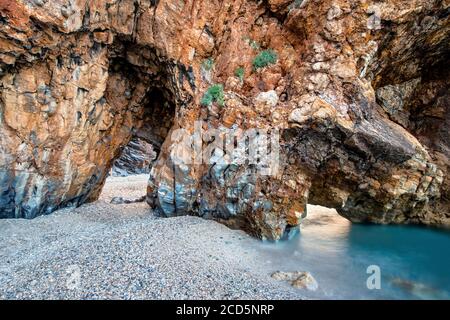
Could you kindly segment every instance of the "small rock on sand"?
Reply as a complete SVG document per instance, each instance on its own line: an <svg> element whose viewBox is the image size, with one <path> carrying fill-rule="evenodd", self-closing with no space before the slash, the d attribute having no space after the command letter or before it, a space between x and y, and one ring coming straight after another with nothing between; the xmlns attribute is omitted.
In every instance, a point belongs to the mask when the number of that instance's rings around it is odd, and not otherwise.
<svg viewBox="0 0 450 320"><path fill-rule="evenodd" d="M128 204L133 203L144 202L146 198L146 196L143 196L138 198L132 199L125 199L122 197L113 197L110 202L112 204Z"/></svg>
<svg viewBox="0 0 450 320"><path fill-rule="evenodd" d="M314 277L308 272L302 271L290 272L286 272L278 271L272 274L272 278L282 281L289 281L293 287L302 289L306 289L312 291L316 291L318 288L318 284Z"/></svg>

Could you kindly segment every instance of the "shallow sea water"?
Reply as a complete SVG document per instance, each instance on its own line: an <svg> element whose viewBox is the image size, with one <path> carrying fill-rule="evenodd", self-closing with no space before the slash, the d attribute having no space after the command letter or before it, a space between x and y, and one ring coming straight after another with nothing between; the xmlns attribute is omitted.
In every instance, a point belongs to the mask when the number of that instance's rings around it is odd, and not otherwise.
<svg viewBox="0 0 450 320"><path fill-rule="evenodd" d="M310 271L319 284L319 291L306 293L307 297L316 298L341 299L450 299L450 231L414 226L389 226L353 224L341 217L333 210L315 206L309 206L308 216L304 221L298 234L290 240L277 243L259 243L256 248L266 259L269 269L287 271ZM368 273L369 266L379 267L381 288L369 290L367 280L374 272Z"/></svg>

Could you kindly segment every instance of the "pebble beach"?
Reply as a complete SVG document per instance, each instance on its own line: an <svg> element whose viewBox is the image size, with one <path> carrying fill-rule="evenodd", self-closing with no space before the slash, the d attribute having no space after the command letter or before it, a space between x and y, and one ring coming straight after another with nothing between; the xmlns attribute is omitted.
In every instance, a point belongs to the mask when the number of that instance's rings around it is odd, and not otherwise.
<svg viewBox="0 0 450 320"><path fill-rule="evenodd" d="M271 271L251 247L259 241L238 230L232 230L216 222L191 216L164 218L155 216L145 202L122 204L110 204L114 197L133 199L142 197L148 180L146 175L125 177L109 177L99 200L76 208L62 209L50 215L29 220L19 219L0 219L0 299L304 299L304 292L271 278Z"/></svg>

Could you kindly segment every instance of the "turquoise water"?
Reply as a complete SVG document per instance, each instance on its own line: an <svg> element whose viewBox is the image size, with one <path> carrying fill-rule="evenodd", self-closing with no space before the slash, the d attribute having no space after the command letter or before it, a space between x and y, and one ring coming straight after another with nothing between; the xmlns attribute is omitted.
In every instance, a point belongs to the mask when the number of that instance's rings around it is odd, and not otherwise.
<svg viewBox="0 0 450 320"><path fill-rule="evenodd" d="M320 289L315 292L307 292L307 296L313 298L348 299L450 299L450 232L446 231L414 226L388 226L351 224L345 219L337 215L335 211L312 206L308 218L304 221L299 234L289 241L276 244L262 244L260 249L270 258L268 262L273 270L292 271L310 271L318 282ZM373 264L380 267L381 289L368 290L366 282L369 275L366 269Z"/></svg>

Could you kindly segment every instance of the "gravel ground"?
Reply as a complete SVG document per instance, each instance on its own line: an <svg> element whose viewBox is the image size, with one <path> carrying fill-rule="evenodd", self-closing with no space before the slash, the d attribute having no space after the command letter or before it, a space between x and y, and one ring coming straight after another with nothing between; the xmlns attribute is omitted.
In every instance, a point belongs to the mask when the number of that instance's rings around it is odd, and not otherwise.
<svg viewBox="0 0 450 320"><path fill-rule="evenodd" d="M218 223L194 217L161 218L154 216L146 203L138 203L114 205L108 202L115 196L133 199L142 196L146 188L146 175L109 178L100 199L96 202L79 207L60 210L48 216L43 216L32 220L14 219L0 220L0 299L300 299L304 298L304 292L269 277L271 272L263 258L254 249L256 240L239 231L229 229Z"/></svg>

